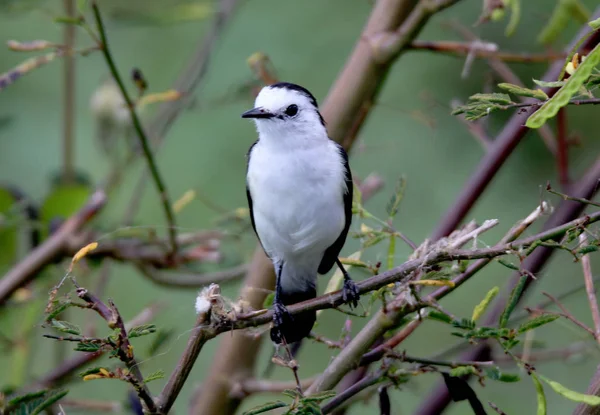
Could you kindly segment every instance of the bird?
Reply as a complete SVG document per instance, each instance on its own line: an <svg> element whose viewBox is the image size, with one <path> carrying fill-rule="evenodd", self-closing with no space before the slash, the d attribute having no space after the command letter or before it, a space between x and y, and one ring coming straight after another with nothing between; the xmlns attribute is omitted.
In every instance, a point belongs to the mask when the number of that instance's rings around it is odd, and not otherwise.
<svg viewBox="0 0 600 415"><path fill-rule="evenodd" d="M273 323L269 334L275 345L296 343L309 335L316 320L316 311L306 311L291 315L286 306L316 297L317 274L327 274L336 264L345 276L342 291L343 301L356 308L360 296L357 285L353 282L338 257L347 237L352 218L353 183L347 152L337 143L330 139L316 99L306 88L289 82L279 82L262 88L256 97L254 109L244 112L241 117L254 120L259 139L252 144L247 154L246 191L251 223L263 249L272 262L276 275L276 284L273 302Z"/></svg>

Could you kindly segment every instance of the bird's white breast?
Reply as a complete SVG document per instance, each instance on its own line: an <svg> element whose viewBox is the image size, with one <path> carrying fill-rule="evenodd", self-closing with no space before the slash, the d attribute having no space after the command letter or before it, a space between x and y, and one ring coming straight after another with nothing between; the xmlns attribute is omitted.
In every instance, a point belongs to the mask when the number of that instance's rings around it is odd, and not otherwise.
<svg viewBox="0 0 600 415"><path fill-rule="evenodd" d="M294 149L273 147L260 141L254 146L248 165L248 185L251 192L256 229L263 246L272 259L301 263L313 269L315 274L323 253L337 239L344 227L345 220L343 196L346 191L344 167L338 149L329 139L307 147Z"/></svg>

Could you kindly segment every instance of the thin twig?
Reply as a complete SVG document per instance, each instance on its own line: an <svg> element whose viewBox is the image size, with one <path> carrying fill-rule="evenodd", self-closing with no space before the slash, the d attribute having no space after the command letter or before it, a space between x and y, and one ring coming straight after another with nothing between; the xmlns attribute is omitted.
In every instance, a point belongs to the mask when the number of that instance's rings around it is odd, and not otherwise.
<svg viewBox="0 0 600 415"><path fill-rule="evenodd" d="M478 58L488 59L493 58L504 62L527 63L550 62L565 59L567 55L565 53L561 54L540 54L521 52L508 52L498 50L498 46L494 43L474 42L438 41L430 41L414 40L408 47L409 50L418 51L428 51L451 55L452 56L463 57L471 53Z"/></svg>
<svg viewBox="0 0 600 415"><path fill-rule="evenodd" d="M591 262L588 253L581 256L581 262L583 271L586 290L588 301L589 302L595 329L595 338L600 344L600 314L594 284L594 280L591 267ZM579 238L580 242L582 248L588 245L586 233L582 233Z"/></svg>
<svg viewBox="0 0 600 415"><path fill-rule="evenodd" d="M109 49L104 24L96 1L92 1L91 4L101 42L101 49L112 76L119 87L130 113L133 126L137 134L160 198L167 221L171 248L171 256L173 260L178 250L176 237L177 233L174 215L168 193L155 161L149 142L135 109L135 105L128 93Z"/></svg>
<svg viewBox="0 0 600 415"><path fill-rule="evenodd" d="M63 83L64 89L63 124L63 178L66 183L72 183L75 179L74 159L75 149L74 131L75 113L75 59L72 53L67 53L64 57ZM65 24L63 29L64 33L64 47L70 51L74 50L75 42L75 25L71 24ZM64 0L64 5L65 13L67 17L73 18L75 14L75 0Z"/></svg>

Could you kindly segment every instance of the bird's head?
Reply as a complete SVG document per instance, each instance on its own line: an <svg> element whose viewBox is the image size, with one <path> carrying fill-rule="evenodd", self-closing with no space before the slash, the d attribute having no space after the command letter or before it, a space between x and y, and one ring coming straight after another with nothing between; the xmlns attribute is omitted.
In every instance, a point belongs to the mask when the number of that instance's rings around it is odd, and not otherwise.
<svg viewBox="0 0 600 415"><path fill-rule="evenodd" d="M324 120L319 112L317 101L309 91L302 87L294 84L282 82L264 87L257 96L254 108L242 114L242 118L250 118L254 119L261 139L270 140L310 140L327 138Z"/></svg>

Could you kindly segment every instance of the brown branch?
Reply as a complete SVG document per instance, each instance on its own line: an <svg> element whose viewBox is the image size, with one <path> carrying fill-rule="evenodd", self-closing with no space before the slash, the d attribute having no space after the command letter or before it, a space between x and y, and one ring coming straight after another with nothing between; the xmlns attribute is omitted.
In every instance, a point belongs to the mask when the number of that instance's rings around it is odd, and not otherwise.
<svg viewBox="0 0 600 415"><path fill-rule="evenodd" d="M475 41L466 42L446 41L428 41L414 40L408 47L409 50L416 51L427 51L436 52L453 56L462 57L471 54L478 58L490 59L494 59L506 62L525 63L542 63L565 59L567 55L566 53L560 54L539 54L520 52L511 52L499 51L497 45L493 43L487 43Z"/></svg>
<svg viewBox="0 0 600 415"><path fill-rule="evenodd" d="M131 376L127 377L134 388L140 400L144 402L148 410L152 413L156 413L156 405L148 388L144 381L143 377L133 353L133 348L129 341L127 330L120 314L115 304L110 299L108 305L86 289L78 286L73 279L73 282L77 288L77 296L89 304L91 309L97 312L107 323L110 329L119 329L118 339L116 347L117 354L119 358L128 368Z"/></svg>
<svg viewBox="0 0 600 415"><path fill-rule="evenodd" d="M101 190L97 190L90 197L86 203L78 212L63 223L61 227L46 240L4 275L0 281L0 306L4 304L11 295L19 288L35 278L42 269L59 255L61 254L70 238L99 213L106 201L106 194Z"/></svg>
<svg viewBox="0 0 600 415"><path fill-rule="evenodd" d="M205 273L196 273L171 272L167 273L149 265L139 263L138 268L146 277L156 284L176 288L199 288L214 283L220 284L241 279L248 270L248 266L245 264L237 266L224 270Z"/></svg>
<svg viewBox="0 0 600 415"><path fill-rule="evenodd" d="M595 328L594 333L596 339L600 344L600 312L598 306L594 284L594 280L591 267L591 262L588 253L581 256L581 262L584 276L585 286L588 299ZM583 232L579 238L582 248L587 246L587 235Z"/></svg>
<svg viewBox="0 0 600 415"><path fill-rule="evenodd" d="M101 351L99 352L78 354L71 358L63 362L57 367L54 368L48 373L36 382L44 387L54 387L64 382L71 375L85 366L96 360L105 353ZM129 330L133 327L147 323L152 320L161 309L161 305L155 304L147 307L127 323L125 325L126 330Z"/></svg>
<svg viewBox="0 0 600 415"><path fill-rule="evenodd" d="M450 398L445 384L439 383L418 409L418 413L424 415L440 414L446 406L450 404ZM580 214L587 205L571 201L563 201L546 222L543 228L548 229L570 220ZM580 179L573 191L574 196L589 199L597 190L600 173L600 159L598 159L584 177ZM547 247L539 247L522 263L521 268L534 275L540 271L552 255L553 250ZM484 324L494 324L503 310L508 294L516 285L522 274L514 273L503 299L498 299L497 304L487 316ZM489 345L483 344L460 357L465 360L478 360L489 354ZM523 292L525 292L533 280L529 278ZM598 10L594 16L600 15Z"/></svg>
<svg viewBox="0 0 600 415"><path fill-rule="evenodd" d="M557 157L557 169L560 183L564 191L568 190L568 186L570 182L569 176L568 159L568 143L567 112L567 108L563 107L558 112L556 116L557 124L558 148Z"/></svg>

